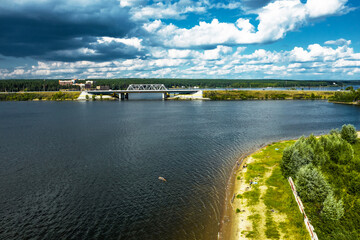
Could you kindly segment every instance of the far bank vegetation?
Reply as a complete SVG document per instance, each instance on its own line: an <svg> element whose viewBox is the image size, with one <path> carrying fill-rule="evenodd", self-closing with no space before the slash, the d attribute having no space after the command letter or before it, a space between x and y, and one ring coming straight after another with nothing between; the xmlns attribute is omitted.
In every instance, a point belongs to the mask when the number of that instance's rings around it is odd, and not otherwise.
<svg viewBox="0 0 360 240"><path fill-rule="evenodd" d="M329 100L334 102L351 103L358 103L360 100L360 89L354 90L353 87L349 87L345 90L349 90L347 91L335 92L334 94Z"/></svg>
<svg viewBox="0 0 360 240"><path fill-rule="evenodd" d="M25 101L44 100L58 101L69 100L75 100L79 97L80 93L81 92L66 92L60 91L58 92L35 92L27 93L29 92L13 93L1 93L0 96L0 101Z"/></svg>
<svg viewBox="0 0 360 240"><path fill-rule="evenodd" d="M278 90L280 91L272 90L232 90L228 91L224 90L225 91L204 91L204 97L213 100L316 100L327 99L335 94L333 91L309 91L287 90Z"/></svg>

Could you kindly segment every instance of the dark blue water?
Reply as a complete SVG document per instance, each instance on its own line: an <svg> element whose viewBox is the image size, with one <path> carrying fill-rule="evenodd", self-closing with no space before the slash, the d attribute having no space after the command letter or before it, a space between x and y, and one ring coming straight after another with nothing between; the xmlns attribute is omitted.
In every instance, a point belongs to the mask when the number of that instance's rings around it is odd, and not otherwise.
<svg viewBox="0 0 360 240"><path fill-rule="evenodd" d="M204 101L141 101L97 102L0 102L0 239L217 239L226 186L232 167L240 155L264 143L307 135L311 133L320 134L349 122L360 128L360 108L356 106L330 104L323 101L240 101L226 102ZM159 175L169 180L165 183L158 180Z"/></svg>

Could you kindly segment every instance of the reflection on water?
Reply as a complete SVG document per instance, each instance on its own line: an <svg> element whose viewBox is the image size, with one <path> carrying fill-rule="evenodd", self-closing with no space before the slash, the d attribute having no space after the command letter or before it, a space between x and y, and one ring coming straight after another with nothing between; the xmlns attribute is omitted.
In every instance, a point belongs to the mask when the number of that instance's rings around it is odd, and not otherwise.
<svg viewBox="0 0 360 240"><path fill-rule="evenodd" d="M0 239L211 239L216 239L218 230L227 179L234 163L242 153L267 142L315 133L319 135L348 122L359 127L360 110L357 106L337 105L321 101L245 101L241 102L155 101L107 102L0 102ZM159 175L169 180L164 182L158 180Z"/></svg>

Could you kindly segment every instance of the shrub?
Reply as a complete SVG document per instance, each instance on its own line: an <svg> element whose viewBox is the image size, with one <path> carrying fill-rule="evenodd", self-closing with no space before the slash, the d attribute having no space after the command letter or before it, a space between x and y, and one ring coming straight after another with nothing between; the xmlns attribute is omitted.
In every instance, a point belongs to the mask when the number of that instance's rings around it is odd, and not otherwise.
<svg viewBox="0 0 360 240"><path fill-rule="evenodd" d="M329 159L329 155L325 152L324 148L320 142L318 141L317 140L313 147L314 152L314 156L313 161L312 163L316 166L320 166L325 164Z"/></svg>
<svg viewBox="0 0 360 240"><path fill-rule="evenodd" d="M325 200L323 204L323 208L321 212L321 216L326 219L329 220L338 221L344 214L344 209L342 200L337 201L334 197L332 193L329 193Z"/></svg>
<svg viewBox="0 0 360 240"><path fill-rule="evenodd" d="M296 176L295 184L298 192L301 198L305 202L315 202L322 203L331 191L331 189L324 177L312 164L301 167Z"/></svg>
<svg viewBox="0 0 360 240"><path fill-rule="evenodd" d="M341 133L339 129L331 129L329 133L330 135L335 134L336 134L340 135Z"/></svg>
<svg viewBox="0 0 360 240"><path fill-rule="evenodd" d="M54 94L53 95L51 98L51 100L65 100L65 93L58 91L60 92L58 92Z"/></svg>
<svg viewBox="0 0 360 240"><path fill-rule="evenodd" d="M284 176L287 177L292 176L294 177L299 169L303 166L308 164L312 162L314 157L314 151L311 146L311 145L307 143L304 137L301 137L296 143L284 149L281 165L281 169Z"/></svg>
<svg viewBox="0 0 360 240"><path fill-rule="evenodd" d="M333 162L338 163L345 164L352 160L354 156L354 152L353 149L349 143L343 139L342 139L340 135L336 134L332 134L327 136L323 136L320 138L320 142L327 153L329 157Z"/></svg>
<svg viewBox="0 0 360 240"><path fill-rule="evenodd" d="M355 194L360 195L360 175L355 173L356 172L352 172L352 181L351 179L349 186L350 184L349 191L350 193L355 195L357 195Z"/></svg>
<svg viewBox="0 0 360 240"><path fill-rule="evenodd" d="M354 126L350 124L346 125L343 125L341 131L341 137L345 140L351 144L354 144L356 142L357 138L357 134L356 130Z"/></svg>

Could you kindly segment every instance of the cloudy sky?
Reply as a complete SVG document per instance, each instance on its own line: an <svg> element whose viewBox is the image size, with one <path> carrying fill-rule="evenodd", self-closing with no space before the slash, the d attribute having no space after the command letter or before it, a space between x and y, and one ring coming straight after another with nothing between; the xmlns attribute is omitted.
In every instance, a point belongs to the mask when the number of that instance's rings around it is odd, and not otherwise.
<svg viewBox="0 0 360 240"><path fill-rule="evenodd" d="M148 0L0 0L0 79L23 78L163 78L254 78L307 79L360 79L360 0L228 0L224 1L204 0L178 0L172 1Z"/></svg>

